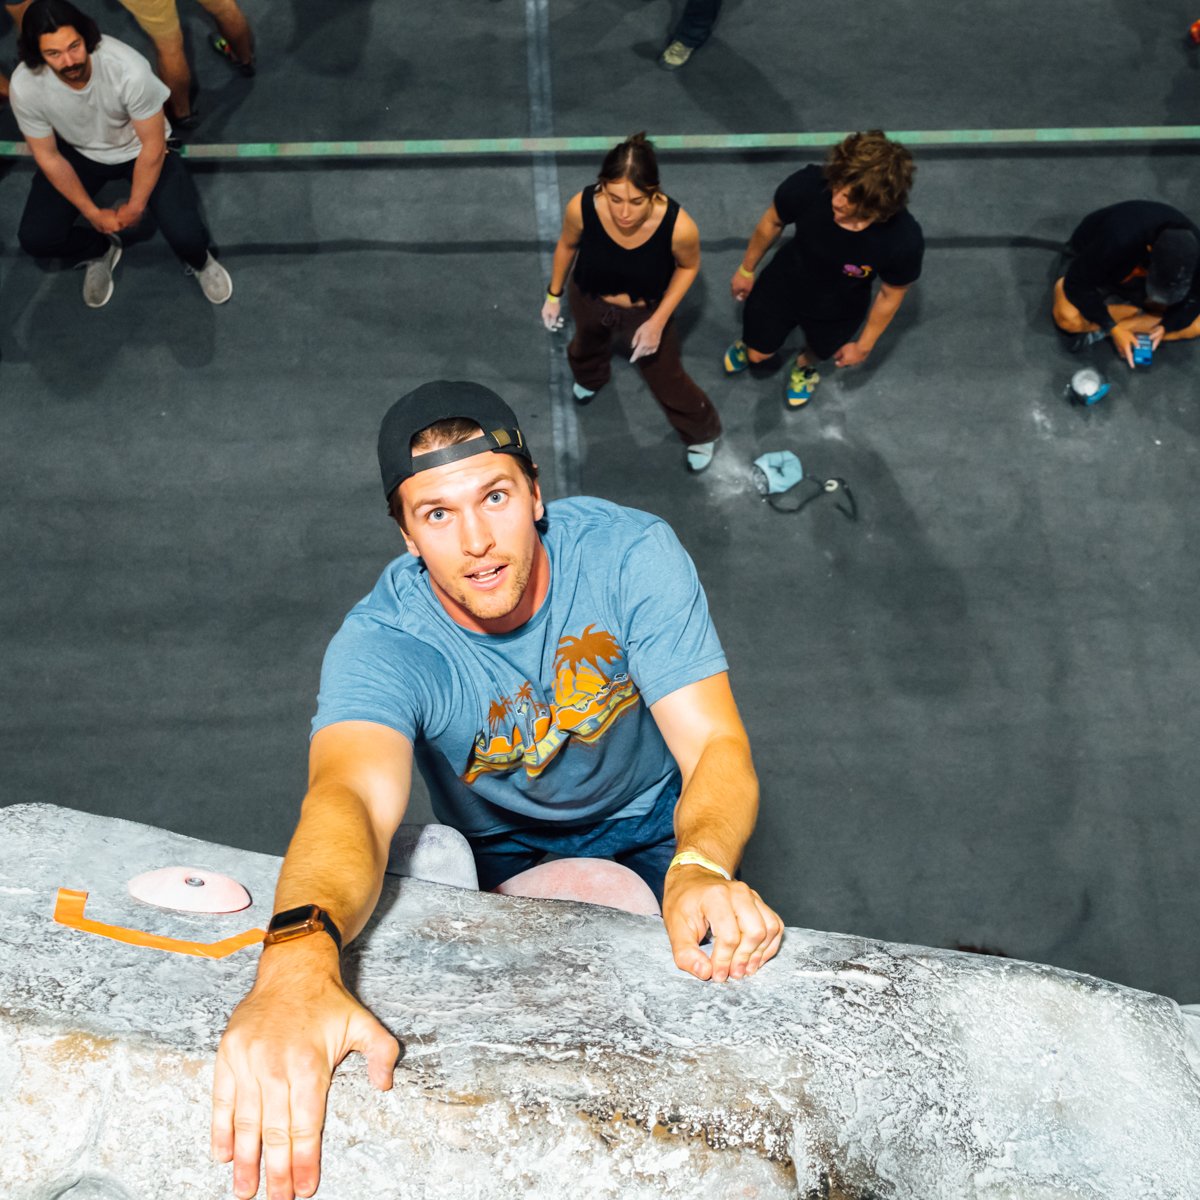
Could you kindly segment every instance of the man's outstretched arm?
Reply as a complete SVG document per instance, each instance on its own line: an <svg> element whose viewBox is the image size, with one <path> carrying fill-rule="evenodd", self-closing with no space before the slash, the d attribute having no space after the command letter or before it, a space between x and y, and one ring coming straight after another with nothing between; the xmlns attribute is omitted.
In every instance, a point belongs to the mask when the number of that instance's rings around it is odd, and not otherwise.
<svg viewBox="0 0 1200 1200"><path fill-rule="evenodd" d="M677 851L691 851L734 875L755 824L758 808L758 786L746 735L725 672L674 691L652 706L651 712L681 772L683 785L675 816ZM728 881L703 866L691 864L672 867L665 880L663 914L677 967L699 977L719 982L752 974L778 951L783 935L783 922L752 888L737 880ZM707 929L713 931L712 959L699 948Z"/></svg>
<svg viewBox="0 0 1200 1200"><path fill-rule="evenodd" d="M217 1161L233 1161L234 1192L245 1199L258 1191L261 1158L270 1200L311 1196L319 1184L321 1139L327 1094L333 1070L351 1050L365 1055L372 1084L387 1091L399 1050L398 1042L343 986L337 947L325 933L314 934L264 948L252 992L235 1009L220 1045L214 1074L212 1152ZM408 739L392 729L367 722L343 722L318 731L311 743L309 786L298 825L287 852L275 894L275 912L315 903L328 912L346 944L362 930L378 901L392 837L405 812L411 780L412 748Z"/></svg>

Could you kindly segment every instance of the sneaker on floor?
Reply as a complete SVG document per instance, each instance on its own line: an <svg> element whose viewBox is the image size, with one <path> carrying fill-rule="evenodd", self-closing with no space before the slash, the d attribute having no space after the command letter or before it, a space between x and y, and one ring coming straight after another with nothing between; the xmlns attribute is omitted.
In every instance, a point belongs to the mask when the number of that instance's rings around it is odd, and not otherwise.
<svg viewBox="0 0 1200 1200"><path fill-rule="evenodd" d="M668 70L677 70L687 63L696 48L688 46L679 40L673 40L662 53L659 59L659 65Z"/></svg>
<svg viewBox="0 0 1200 1200"><path fill-rule="evenodd" d="M210 33L209 38L209 43L213 50L239 71L244 76L252 78L255 74L255 61L243 62L237 58L229 41L224 37L218 34Z"/></svg>
<svg viewBox="0 0 1200 1200"><path fill-rule="evenodd" d="M108 238L111 244L105 254L99 258L78 264L85 272L82 294L84 303L90 308L100 308L107 304L114 292L114 281L113 272L123 253L123 248L118 236L110 234Z"/></svg>
<svg viewBox="0 0 1200 1200"><path fill-rule="evenodd" d="M727 374L738 373L748 368L750 362L746 345L743 341L737 340L726 351L724 357L724 369Z"/></svg>
<svg viewBox="0 0 1200 1200"><path fill-rule="evenodd" d="M1104 341L1108 335L1105 331L1097 329L1093 331L1078 334L1068 340L1067 347L1070 353L1078 353L1090 346Z"/></svg>
<svg viewBox="0 0 1200 1200"><path fill-rule="evenodd" d="M195 276L206 298L215 305L223 304L231 298L233 287L231 277L227 271L209 252L203 267L199 271L187 266L186 273Z"/></svg>
<svg viewBox="0 0 1200 1200"><path fill-rule="evenodd" d="M701 473L710 466L714 456L716 445L716 440L709 442L690 445L686 448L686 461L687 469L692 473Z"/></svg>
<svg viewBox="0 0 1200 1200"><path fill-rule="evenodd" d="M596 391L587 389L577 383L573 383L572 392L575 399L580 405L585 405L589 403L596 394Z"/></svg>
<svg viewBox="0 0 1200 1200"><path fill-rule="evenodd" d="M820 381L820 374L815 368L793 364L789 376L785 395L787 406L794 409L807 404Z"/></svg>

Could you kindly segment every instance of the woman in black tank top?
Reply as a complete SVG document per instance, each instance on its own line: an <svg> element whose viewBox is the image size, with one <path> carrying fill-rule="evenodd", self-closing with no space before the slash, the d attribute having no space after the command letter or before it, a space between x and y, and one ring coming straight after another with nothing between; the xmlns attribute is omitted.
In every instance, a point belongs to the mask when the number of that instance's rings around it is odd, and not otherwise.
<svg viewBox="0 0 1200 1200"><path fill-rule="evenodd" d="M678 203L660 191L654 147L640 133L615 147L604 159L597 183L574 196L567 206L541 318L549 330L562 328L562 297L570 275L569 301L576 331L567 351L574 378L574 395L579 404L587 404L610 377L610 357L615 347L637 365L664 413L687 447L687 467L695 473L710 465L722 425L714 405L682 368L673 313L698 274L701 255L696 225Z"/></svg>

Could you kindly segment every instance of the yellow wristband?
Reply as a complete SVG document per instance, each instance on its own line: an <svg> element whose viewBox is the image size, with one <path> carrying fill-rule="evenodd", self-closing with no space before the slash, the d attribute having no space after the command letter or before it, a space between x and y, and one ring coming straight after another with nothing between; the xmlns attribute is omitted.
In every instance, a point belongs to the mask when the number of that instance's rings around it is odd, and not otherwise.
<svg viewBox="0 0 1200 1200"><path fill-rule="evenodd" d="M755 277L754 272L746 269L743 265L739 265L738 269L738 273L744 277L752 279Z"/></svg>
<svg viewBox="0 0 1200 1200"><path fill-rule="evenodd" d="M721 876L728 881L732 881L730 874L723 868L711 860L695 851L684 851L675 855L669 864L668 871L678 866L687 865L696 865Z"/></svg>
<svg viewBox="0 0 1200 1200"><path fill-rule="evenodd" d="M555 295L555 294L547 290L546 297L548 301L557 303L561 302L562 294Z"/></svg>

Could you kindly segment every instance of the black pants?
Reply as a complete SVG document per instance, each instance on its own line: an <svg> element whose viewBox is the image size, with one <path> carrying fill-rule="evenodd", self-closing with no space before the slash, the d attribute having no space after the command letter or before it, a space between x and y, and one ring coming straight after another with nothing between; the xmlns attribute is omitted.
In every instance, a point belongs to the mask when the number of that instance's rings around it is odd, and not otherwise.
<svg viewBox="0 0 1200 1200"><path fill-rule="evenodd" d="M688 0L670 40L679 40L689 47L697 48L705 43L711 34L717 19L721 5L721 0Z"/></svg>
<svg viewBox="0 0 1200 1200"><path fill-rule="evenodd" d="M19 227L19 241L25 251L36 258L61 258L72 264L101 257L110 246L108 238L85 222L74 205L58 192L40 170L35 173ZM205 262L211 239L200 215L198 194L179 155L169 151L147 205L176 256L198 271ZM60 141L59 150L73 168L91 198L108 182L119 179L132 180L134 161L112 164L96 162Z"/></svg>

